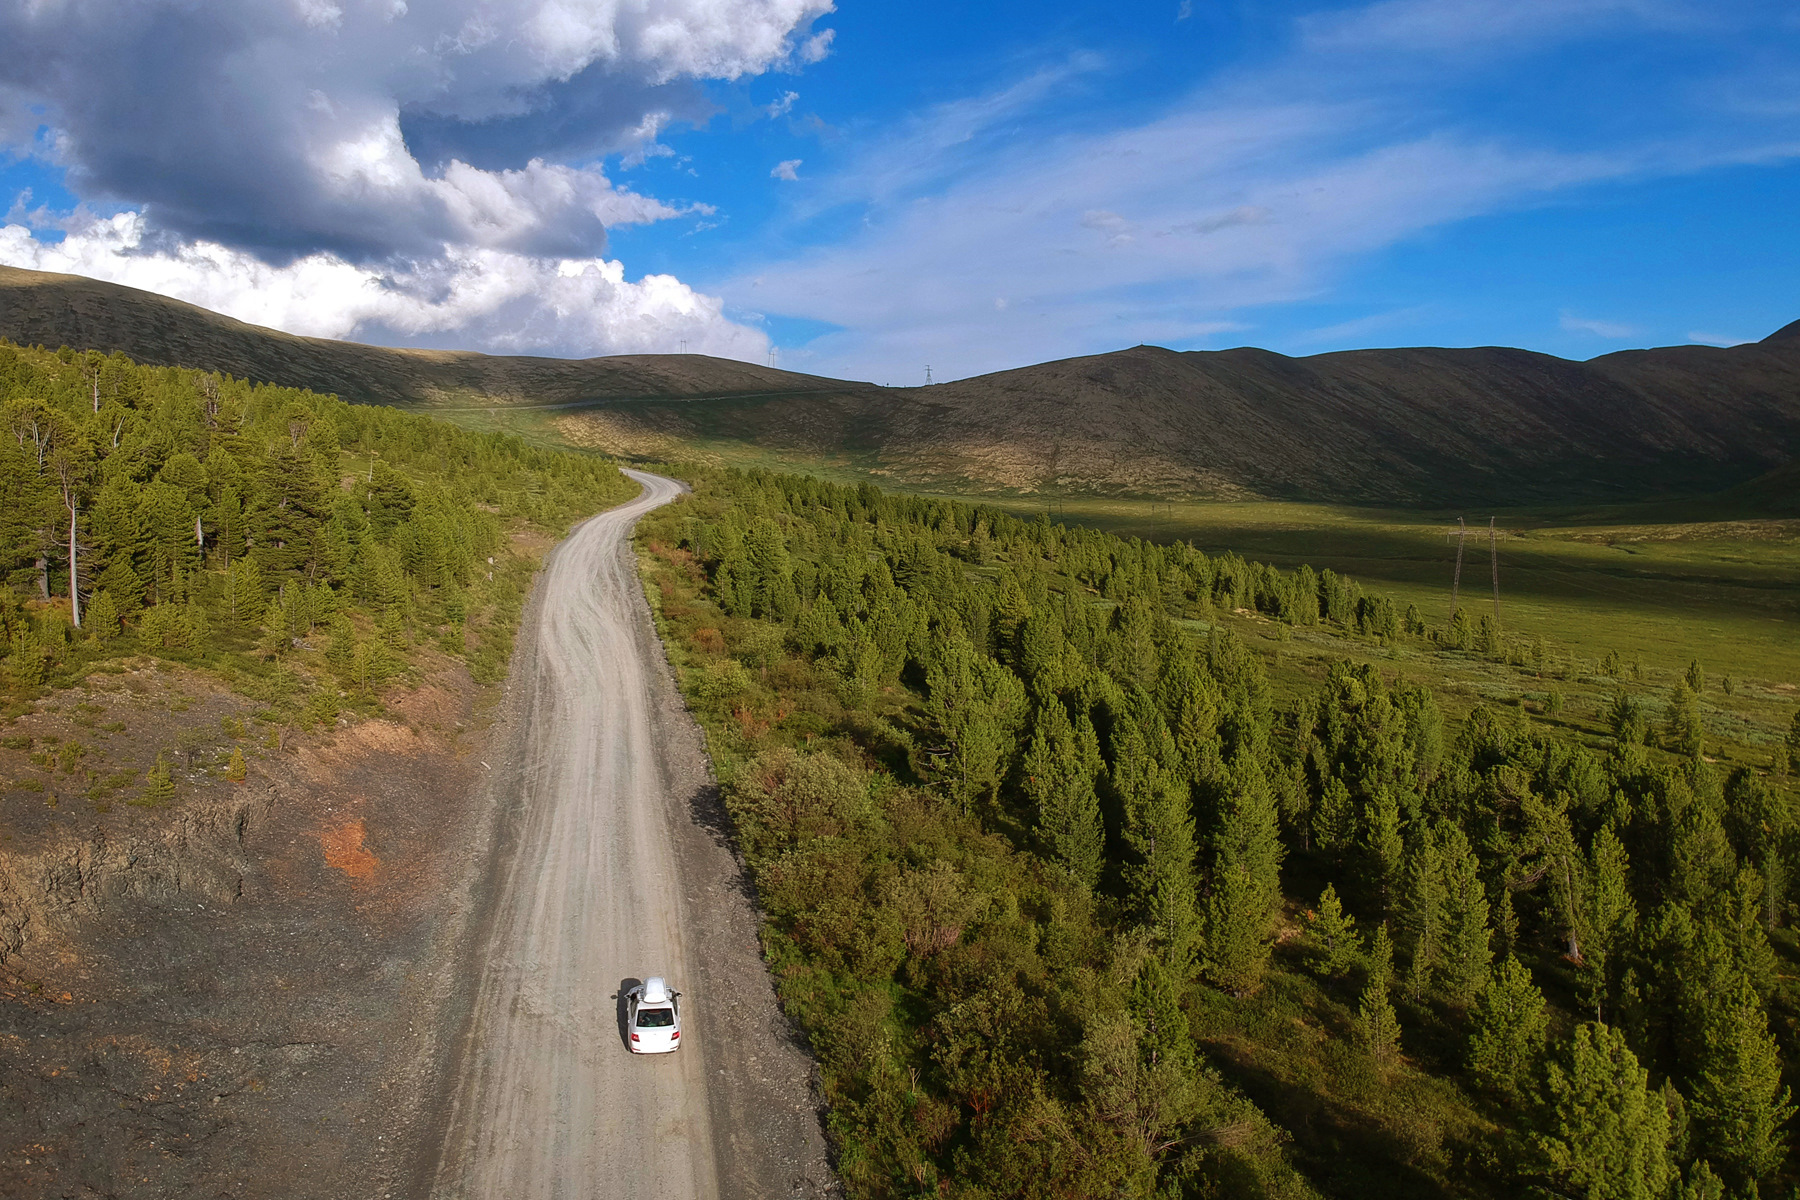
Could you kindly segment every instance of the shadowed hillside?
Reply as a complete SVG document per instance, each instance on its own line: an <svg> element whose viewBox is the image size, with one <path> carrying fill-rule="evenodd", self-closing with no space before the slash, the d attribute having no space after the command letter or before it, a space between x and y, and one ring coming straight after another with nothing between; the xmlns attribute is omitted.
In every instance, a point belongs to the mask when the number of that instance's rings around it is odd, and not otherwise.
<svg viewBox="0 0 1800 1200"><path fill-rule="evenodd" d="M338 394L346 400L401 405L552 405L642 397L739 396L869 387L701 355L628 355L580 360L389 348L293 335L249 324L161 295L80 277L0 267L0 336L17 343L122 352L141 364L205 368L248 379Z"/></svg>
<svg viewBox="0 0 1800 1200"><path fill-rule="evenodd" d="M692 355L621 356L580 361L389 349L281 335L154 295L84 279L0 268L0 335L16 341L122 351L142 361L196 366L383 403L552 410L530 420L573 443L649 459L699 455L720 461L831 469L910 487L987 493L1258 497L1401 505L1476 503L1503 506L1626 501L1705 494L1761 482L1741 494L1781 509L1800 439L1800 322L1758 343L1726 349L1690 346L1618 353L1583 362L1506 348L1363 350L1294 358L1254 348L1182 353L1149 346L1031 366L927 388L885 389Z"/></svg>

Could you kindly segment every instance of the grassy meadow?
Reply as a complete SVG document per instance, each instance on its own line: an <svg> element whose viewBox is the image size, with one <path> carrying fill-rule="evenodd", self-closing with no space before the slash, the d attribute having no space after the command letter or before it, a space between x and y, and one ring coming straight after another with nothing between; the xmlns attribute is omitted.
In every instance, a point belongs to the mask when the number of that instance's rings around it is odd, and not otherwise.
<svg viewBox="0 0 1800 1200"><path fill-rule="evenodd" d="M1383 658L1389 671L1482 700L1518 702L1542 712L1552 691L1564 694L1562 720L1599 726L1600 710L1618 686L1649 694L1651 703L1698 659L1708 677L1703 696L1710 732L1725 752L1763 759L1788 726L1800 688L1800 520L1719 519L1704 507L1659 505L1583 511L1525 511L1497 514L1501 625L1509 645L1529 659L1524 667L1406 642L1382 650L1318 629L1295 629L1279 648L1278 683L1322 670L1312 659L1341 656ZM1449 618L1456 555L1455 516L1295 503L1073 499L983 501L997 508L1159 541L1188 541L1211 554L1229 552L1282 567L1330 567L1404 607L1415 605L1430 628L1441 628ZM1494 611L1486 514L1469 514L1459 601L1472 617ZM1250 618L1271 641L1283 634L1274 623ZM1609 652L1620 656L1621 675L1602 669ZM1542 671L1533 655L1539 637L1545 642Z"/></svg>

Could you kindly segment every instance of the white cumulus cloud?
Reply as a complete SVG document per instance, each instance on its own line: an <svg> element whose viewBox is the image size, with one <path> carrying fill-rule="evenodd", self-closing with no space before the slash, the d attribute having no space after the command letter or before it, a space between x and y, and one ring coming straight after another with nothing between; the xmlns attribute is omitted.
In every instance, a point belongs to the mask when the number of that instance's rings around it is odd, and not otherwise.
<svg viewBox="0 0 1800 1200"><path fill-rule="evenodd" d="M685 339L695 352L758 361L767 356L767 335L726 319L720 302L665 274L627 281L622 263L600 259L543 259L490 248L449 247L400 271L361 266L329 253L313 253L276 267L249 253L209 242L192 241L157 250L146 244L146 222L136 213L73 225L58 244L39 239L21 225L0 226L0 262L29 269L83 275L175 297L245 321L304 335L441 348L479 347L490 351L574 356L666 351Z"/></svg>
<svg viewBox="0 0 1800 1200"><path fill-rule="evenodd" d="M797 181L799 177L797 171L803 160L797 159L780 161L770 172L772 178L785 181Z"/></svg>
<svg viewBox="0 0 1800 1200"><path fill-rule="evenodd" d="M335 295L376 297L352 306L355 330L448 331L459 313L490 349L517 343L586 351L644 343L644 332L705 310L704 298L651 281L628 285L605 254L608 228L711 211L663 201L614 184L595 161L616 152L632 163L666 152L655 140L672 122L705 117L711 107L697 84L798 67L827 53L830 32L812 30L832 0L36 0L0 6L0 154L28 154L65 169L68 189L101 212L127 211L129 233L105 232L81 211L65 219L87 224L61 248L9 229L0 260L24 267L62 256L139 287L155 277L244 306L257 304L240 286L252 276L277 290L330 283ZM315 331L328 304L297 300L294 312ZM577 275L559 274L561 262L588 262ZM601 325L622 320L632 329L615 335Z"/></svg>

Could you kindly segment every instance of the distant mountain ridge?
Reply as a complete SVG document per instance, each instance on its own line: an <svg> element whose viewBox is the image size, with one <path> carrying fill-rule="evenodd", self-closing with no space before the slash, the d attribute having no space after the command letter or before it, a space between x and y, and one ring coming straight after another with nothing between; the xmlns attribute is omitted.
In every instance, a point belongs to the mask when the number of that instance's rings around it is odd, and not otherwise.
<svg viewBox="0 0 1800 1200"><path fill-rule="evenodd" d="M569 406L554 422L569 441L627 453L832 467L914 487L974 492L1253 496L1399 505L1488 504L1499 506L1633 500L1716 492L1764 480L1749 492L1781 503L1800 449L1800 321L1752 344L1729 348L1687 346L1620 352L1581 362L1505 347L1358 350L1295 358L1260 349L1179 352L1148 346L1020 368L926 388L886 389L695 355L636 355L575 361L387 349L287 335L251 326L166 298L85 279L0 268L0 338L122 351L143 362L176 363L339 393L349 399L424 406Z"/></svg>
<svg viewBox="0 0 1800 1200"><path fill-rule="evenodd" d="M187 366L341 395L346 400L408 406L564 404L607 399L736 395L869 387L701 355L622 355L581 360L390 348L294 335L245 323L179 300L80 276L45 273L0 266L0 336L16 343L119 351L144 364Z"/></svg>

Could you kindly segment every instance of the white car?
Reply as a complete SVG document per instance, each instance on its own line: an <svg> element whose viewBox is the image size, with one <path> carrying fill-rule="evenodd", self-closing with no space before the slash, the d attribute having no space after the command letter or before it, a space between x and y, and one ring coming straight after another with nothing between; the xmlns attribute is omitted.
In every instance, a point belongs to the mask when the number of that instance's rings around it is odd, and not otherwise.
<svg viewBox="0 0 1800 1200"><path fill-rule="evenodd" d="M679 992L672 991L662 977L651 977L627 991L627 1021L629 1033L629 1048L633 1053L646 1054L673 1052L679 1048L681 1032Z"/></svg>

